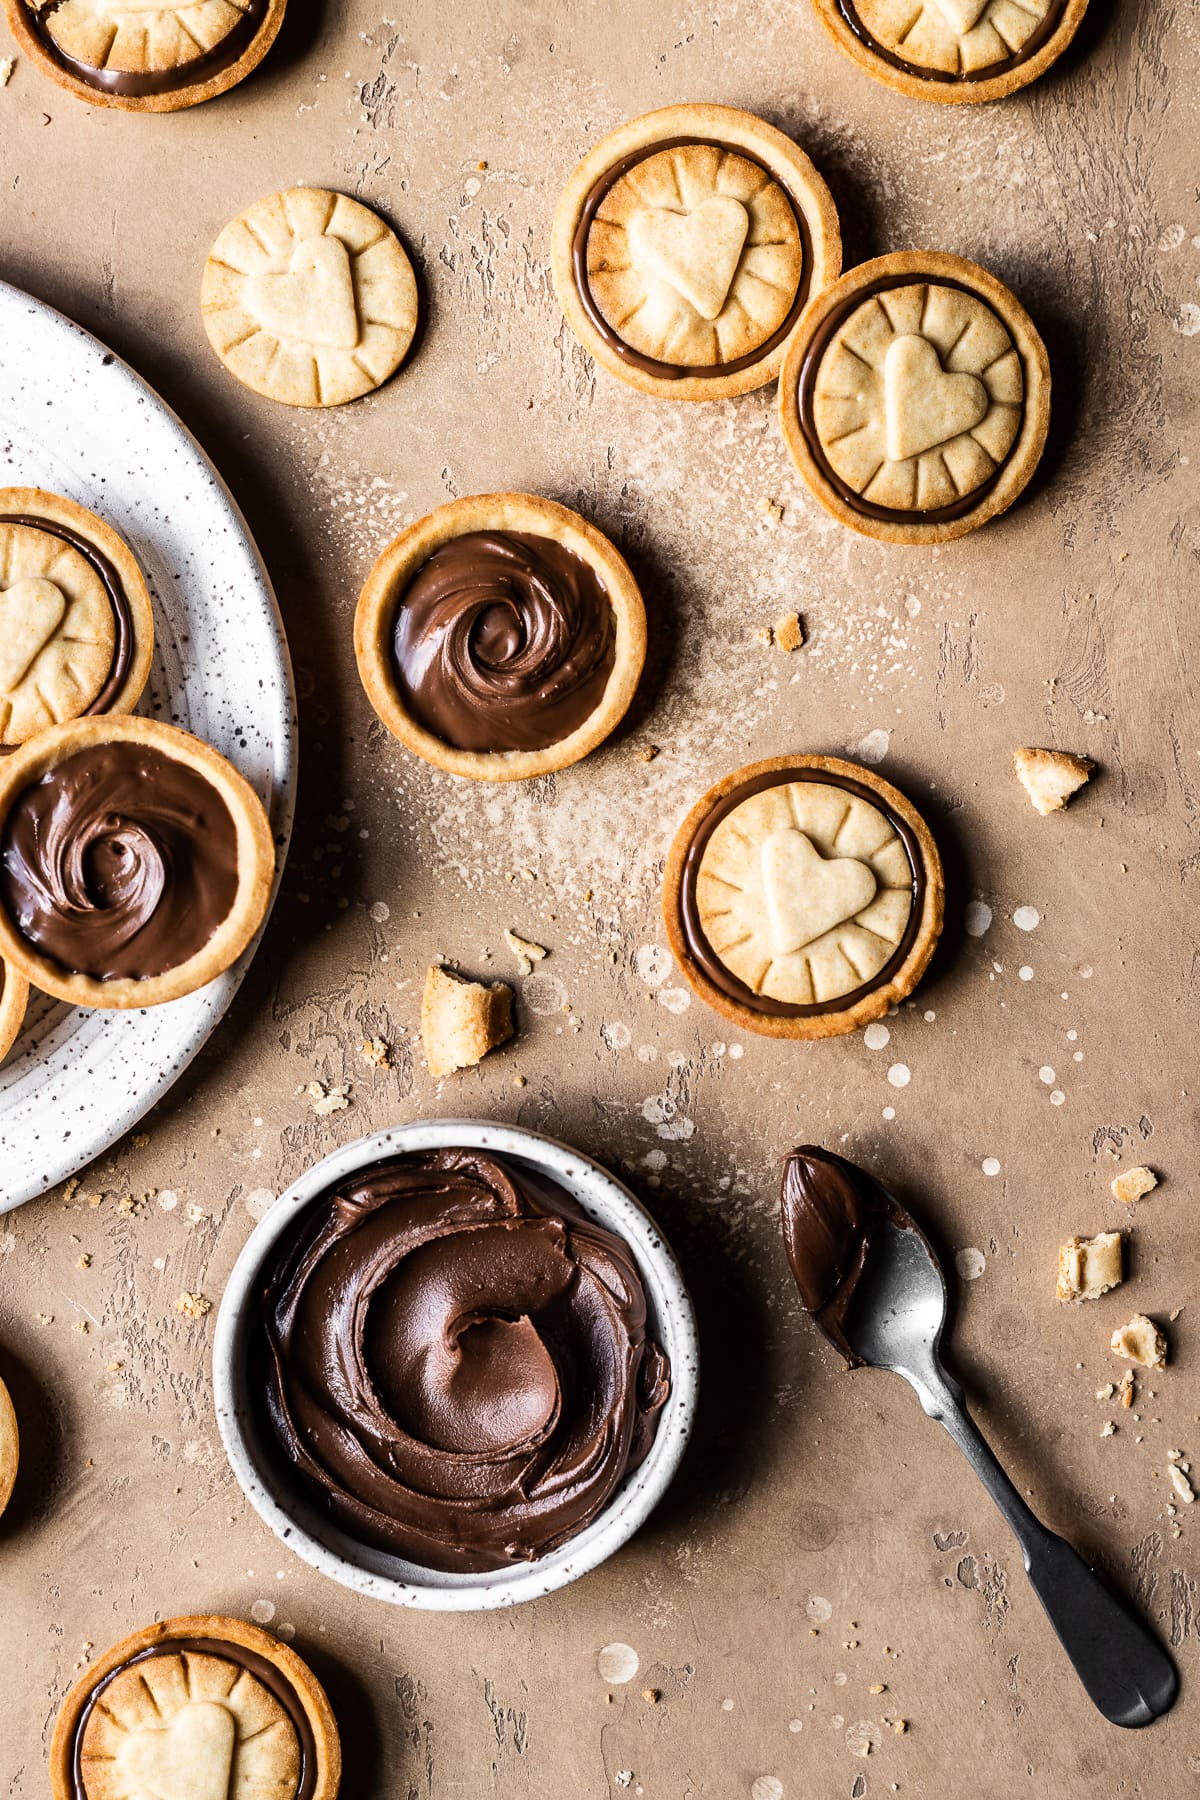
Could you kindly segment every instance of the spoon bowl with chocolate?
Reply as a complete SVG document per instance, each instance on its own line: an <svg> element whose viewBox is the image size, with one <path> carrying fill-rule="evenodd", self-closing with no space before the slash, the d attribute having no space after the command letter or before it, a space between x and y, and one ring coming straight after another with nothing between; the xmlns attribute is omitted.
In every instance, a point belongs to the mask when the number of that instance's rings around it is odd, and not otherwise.
<svg viewBox="0 0 1200 1800"><path fill-rule="evenodd" d="M1170 1658L1145 1623L1126 1608L1066 1541L1045 1527L1022 1498L967 1412L962 1388L944 1367L939 1353L948 1313L948 1288L935 1252L916 1220L882 1184L848 1160L815 1146L796 1148L786 1160L781 1197L782 1224L788 1258L806 1311L851 1368L865 1366L897 1372L913 1387L924 1411L945 1428L987 1489L1017 1539L1031 1584L1091 1700L1110 1722L1127 1728L1147 1725L1171 1708L1178 1693L1178 1676Z"/></svg>
<svg viewBox="0 0 1200 1800"><path fill-rule="evenodd" d="M214 1341L214 1391L219 1428L236 1478L260 1515L308 1564L358 1592L400 1605L441 1611L488 1610L548 1594L599 1565L641 1527L674 1475L690 1433L697 1388L696 1321L678 1267L652 1220L622 1184L577 1151L523 1128L451 1119L378 1132L323 1159L282 1196L248 1241L223 1296Z"/></svg>

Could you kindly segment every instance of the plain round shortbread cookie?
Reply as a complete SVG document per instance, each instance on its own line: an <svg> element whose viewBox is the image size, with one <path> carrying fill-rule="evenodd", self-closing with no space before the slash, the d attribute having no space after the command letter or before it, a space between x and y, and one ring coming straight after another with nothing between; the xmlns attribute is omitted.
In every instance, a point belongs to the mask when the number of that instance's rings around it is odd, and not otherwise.
<svg viewBox="0 0 1200 1800"><path fill-rule="evenodd" d="M202 309L205 330L218 357L240 382L262 396L296 407L328 407L346 403L379 388L401 364L412 343L418 320L418 291L412 265L393 231L374 211L344 195L321 189L295 188L256 202L225 227L214 243L203 274Z"/></svg>

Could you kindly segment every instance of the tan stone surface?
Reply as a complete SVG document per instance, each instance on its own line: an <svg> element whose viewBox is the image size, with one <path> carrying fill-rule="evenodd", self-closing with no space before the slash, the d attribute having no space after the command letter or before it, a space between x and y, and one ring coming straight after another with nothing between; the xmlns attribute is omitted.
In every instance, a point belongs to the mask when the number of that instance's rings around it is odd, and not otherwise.
<svg viewBox="0 0 1200 1800"><path fill-rule="evenodd" d="M347 1729L347 1800L767 1799L971 1791L1070 1800L1188 1792L1200 1755L1196 1530L1167 1477L1169 1447L1200 1458L1195 1372L1197 700L1194 663L1200 208L1194 186L1200 44L1187 0L1097 3L1061 75L997 107L949 110L908 102L858 74L799 0L493 2L468 15L422 0L382 27L373 8L292 3L279 45L252 81L195 112L152 118L89 111L21 60L1 96L7 275L92 326L159 386L215 456L251 520L278 584L300 679L305 747L299 824L278 915L231 1019L147 1124L81 1181L0 1220L0 1366L22 1421L22 1473L0 1529L0 1657L12 1674L0 1720L0 1794L40 1797L48 1726L80 1658L160 1613L223 1610L268 1621L311 1657ZM627 1551L574 1588L508 1616L438 1618L388 1610L310 1574L246 1509L223 1460L210 1410L211 1315L191 1321L173 1307L184 1290L216 1298L256 1215L320 1153L373 1127L422 1115L492 1112L567 1136L626 1174L678 1245L703 1315L707 1383L695 1449L662 1511ZM892 549L846 533L808 498L778 438L771 390L707 408L659 405L595 371L560 321L546 267L557 192L589 144L625 117L687 97L741 104L794 131L836 190L852 260L905 245L939 245L992 266L1030 307L1054 358L1057 411L1043 471L1014 513L936 554ZM355 676L350 628L357 589L390 534L457 492L538 489L590 514L625 550L653 607L651 667L624 732L582 764L529 790L462 785L406 755L374 721ZM948 928L931 976L887 1030L804 1047L748 1038L690 1000L662 945L656 878L678 816L723 771L788 748L873 757L927 814L948 863ZM824 1141L892 1175L964 1273L954 1343L980 1418L1023 1490L1156 1616L1186 1679L1177 1711L1146 1734L1121 1735L1090 1711L1025 1582L1012 1540L951 1445L890 1377L843 1373L796 1312L774 1218L779 1156L794 1140ZM250 200L302 181L347 190L395 224L418 269L427 324L405 369L377 395L323 416L289 414L239 387L208 350L199 313L200 272L215 232ZM510 928L552 954L518 985L518 1040L438 1088L414 1041L423 971L437 953L508 978ZM1052 1299L1056 1246L1081 1224L1130 1230L1130 1274L1121 1292L1076 1309ZM1107 1338L1134 1307L1171 1324L1172 1366L1139 1376L1136 1403L1106 1440L1092 1393L1115 1372ZM1086 751L1100 769L1049 834L1011 775L1014 744ZM802 601L810 641L795 663L756 642L756 627ZM1132 1223L1108 1183L1146 1159L1164 1186ZM350 1089L344 1110L314 1109L310 1081Z"/></svg>

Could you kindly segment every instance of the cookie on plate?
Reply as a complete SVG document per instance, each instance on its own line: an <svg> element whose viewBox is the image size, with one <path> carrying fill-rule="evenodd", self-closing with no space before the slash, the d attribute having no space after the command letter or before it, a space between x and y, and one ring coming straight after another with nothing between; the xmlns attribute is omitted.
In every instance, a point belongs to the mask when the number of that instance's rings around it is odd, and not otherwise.
<svg viewBox="0 0 1200 1800"><path fill-rule="evenodd" d="M169 111L189 107L224 92L249 74L268 51L282 23L287 0L191 0L175 7L142 0L5 0L9 24L20 47L53 79L89 104L138 111Z"/></svg>
<svg viewBox="0 0 1200 1800"><path fill-rule="evenodd" d="M806 484L825 508L847 526L883 541L915 545L946 541L972 531L1010 506L1034 474L1048 431L1051 377L1045 348L1028 314L1005 286L980 266L946 253L921 251L881 256L850 271L809 307L789 349L780 378L780 417L785 441Z"/></svg>
<svg viewBox="0 0 1200 1800"><path fill-rule="evenodd" d="M132 1634L87 1668L62 1704L50 1748L50 1773L54 1800L254 1800L336 1800L341 1772L340 1736L325 1692L307 1664L291 1649L256 1627L220 1615L172 1618Z"/></svg>
<svg viewBox="0 0 1200 1800"><path fill-rule="evenodd" d="M1007 95L1038 79L1071 43L1086 10L1087 0L813 0L819 16L838 46L870 75L908 96L949 103L983 102Z"/></svg>
<svg viewBox="0 0 1200 1800"><path fill-rule="evenodd" d="M418 291L411 263L394 232L374 211L344 195L321 189L295 187L254 203L222 230L209 253L202 284L202 315L209 341L228 371L254 392L287 405L316 408L340 405L379 388L399 367L411 346L418 320Z"/></svg>
<svg viewBox="0 0 1200 1800"><path fill-rule="evenodd" d="M942 928L944 889L940 858L927 826L910 802L874 771L840 759L800 754L756 763L730 774L707 793L684 819L671 848L664 883L664 918L673 953L695 992L733 1023L767 1036L812 1039L845 1034L879 1018L913 990L925 970Z"/></svg>
<svg viewBox="0 0 1200 1800"><path fill-rule="evenodd" d="M580 760L612 732L629 707L643 666L646 646L645 610L635 579L620 553L594 526L567 508L534 495L499 494L465 498L441 507L400 534L380 555L361 593L355 619L355 648L361 680L380 719L406 746L439 768L474 779L505 781L544 775Z"/></svg>
<svg viewBox="0 0 1200 1800"><path fill-rule="evenodd" d="M807 155L786 135L751 114L723 106L685 104L662 109L622 125L593 149L574 172L557 206L553 230L552 269L559 301L575 337L604 367L646 393L682 400L711 400L750 391L773 380L805 303L837 277L841 260L840 230L832 197Z"/></svg>
<svg viewBox="0 0 1200 1800"><path fill-rule="evenodd" d="M15 1042L22 1026L28 1001L28 982L16 969L0 960L0 1064Z"/></svg>
<svg viewBox="0 0 1200 1800"><path fill-rule="evenodd" d="M124 541L94 513L58 495L32 488L0 488L0 753L11 750L45 728L79 716L132 711L144 689L152 660L154 629L151 602L141 570Z"/></svg>
<svg viewBox="0 0 1200 1800"><path fill-rule="evenodd" d="M0 763L0 955L41 990L77 1005L106 1008L146 1007L192 992L225 970L246 949L265 917L274 874L274 844L263 807L245 779L218 752L183 730L141 717L86 718L46 730Z"/></svg>

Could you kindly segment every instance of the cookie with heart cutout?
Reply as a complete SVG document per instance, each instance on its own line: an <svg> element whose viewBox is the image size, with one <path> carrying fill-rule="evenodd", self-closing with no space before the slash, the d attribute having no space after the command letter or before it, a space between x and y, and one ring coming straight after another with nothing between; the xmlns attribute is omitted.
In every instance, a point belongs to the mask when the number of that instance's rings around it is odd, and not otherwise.
<svg viewBox="0 0 1200 1800"><path fill-rule="evenodd" d="M184 109L216 96L243 80L267 54L282 24L287 0L192 0L176 7L148 0L4 0L9 23L19 47L60 85L91 105L134 111L159 112Z"/></svg>
<svg viewBox="0 0 1200 1800"><path fill-rule="evenodd" d="M56 1723L49 1754L53 1800L262 1800L336 1800L341 1774L340 1736L326 1694L310 1668L296 1653L264 1631L236 1619L205 1615L173 1618L131 1634L89 1666L66 1697Z"/></svg>
<svg viewBox="0 0 1200 1800"><path fill-rule="evenodd" d="M49 726L80 716L129 712L136 705L148 678L154 643L153 611L145 581L133 554L113 529L89 510L55 494L33 488L0 488L0 753L10 751Z"/></svg>
<svg viewBox="0 0 1200 1800"><path fill-rule="evenodd" d="M909 96L945 103L978 103L1003 97L1035 81L1058 59L1072 41L1086 11L1087 0L814 0L818 15L838 46L861 68L881 82Z"/></svg>
<svg viewBox="0 0 1200 1800"><path fill-rule="evenodd" d="M837 277L841 259L840 227L830 192L807 156L790 138L753 115L723 106L685 104L662 109L622 125L592 150L571 176L555 211L551 264L559 301L575 337L605 368L646 393L680 400L713 400L749 391L772 381L806 302Z"/></svg>
<svg viewBox="0 0 1200 1800"><path fill-rule="evenodd" d="M685 976L698 995L733 1024L776 1038L817 1039L849 1033L882 1016L913 990L928 965L943 924L944 886L940 857L927 826L909 800L873 770L820 754L772 758L740 769L719 782L692 808L675 837L664 878L664 917L671 948Z"/></svg>
<svg viewBox="0 0 1200 1800"><path fill-rule="evenodd" d="M0 762L0 956L39 989L73 1004L101 1008L147 1007L193 992L223 972L245 951L264 920L273 887L275 853L271 829L261 803L244 777L217 751L190 734L157 721L138 717L84 718L48 729Z"/></svg>
<svg viewBox="0 0 1200 1800"><path fill-rule="evenodd" d="M15 1043L23 1023L28 1003L29 983L19 971L0 960L0 1064Z"/></svg>
<svg viewBox="0 0 1200 1800"><path fill-rule="evenodd" d="M785 357L779 392L781 428L794 461L816 499L841 522L868 536L892 543L915 545L944 542L974 530L1010 506L1027 484L1043 451L1049 422L1051 378L1048 357L1035 325L1010 290L984 268L947 252L918 251L881 256L850 271L809 306Z"/></svg>
<svg viewBox="0 0 1200 1800"><path fill-rule="evenodd" d="M287 405L318 408L343 404L379 388L405 360L418 324L418 292L412 265L394 232L373 210L343 195L322 189L294 188L254 203L222 230L209 253L202 284L202 318L211 344L228 371L254 392Z"/></svg>

